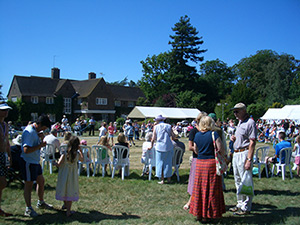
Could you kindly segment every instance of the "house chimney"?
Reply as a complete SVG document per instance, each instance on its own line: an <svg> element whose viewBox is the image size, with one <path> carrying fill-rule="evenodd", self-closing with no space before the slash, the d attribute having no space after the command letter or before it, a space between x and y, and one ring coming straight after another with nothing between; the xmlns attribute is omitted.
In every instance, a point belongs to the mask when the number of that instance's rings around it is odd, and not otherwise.
<svg viewBox="0 0 300 225"><path fill-rule="evenodd" d="M95 79L96 77L96 73L92 72L91 71L88 75L88 79L90 80L91 79Z"/></svg>
<svg viewBox="0 0 300 225"><path fill-rule="evenodd" d="M60 79L60 69L55 67L54 66L51 70L51 78L54 79Z"/></svg>

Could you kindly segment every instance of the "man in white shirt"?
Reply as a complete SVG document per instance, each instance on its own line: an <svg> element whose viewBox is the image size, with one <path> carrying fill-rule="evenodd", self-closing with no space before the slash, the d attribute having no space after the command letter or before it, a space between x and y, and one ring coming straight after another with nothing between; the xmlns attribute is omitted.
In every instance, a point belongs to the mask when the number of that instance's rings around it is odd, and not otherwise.
<svg viewBox="0 0 300 225"><path fill-rule="evenodd" d="M52 144L54 147L55 153L55 157L57 160L60 156L59 152L60 142L58 138L57 137L57 131L56 129L52 129L49 135L45 136L46 137L42 140L48 144Z"/></svg>

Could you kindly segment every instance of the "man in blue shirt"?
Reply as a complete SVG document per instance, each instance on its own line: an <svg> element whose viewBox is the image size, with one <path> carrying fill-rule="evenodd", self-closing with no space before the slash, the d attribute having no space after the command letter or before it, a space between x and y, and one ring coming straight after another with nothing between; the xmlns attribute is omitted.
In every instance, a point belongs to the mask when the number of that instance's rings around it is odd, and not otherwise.
<svg viewBox="0 0 300 225"><path fill-rule="evenodd" d="M22 174L25 181L24 192L24 197L26 205L25 216L34 217L39 216L32 207L31 204L31 194L34 181L36 181L37 185L37 192L39 200L38 199L37 208L52 208L52 206L44 202L43 195L44 197L44 183L45 181L43 176L41 167L40 162L40 149L46 146L46 142L43 142L43 131L50 127L51 123L47 115L43 115L38 118L37 122L28 125L24 130L22 136L22 149L21 156L23 159L23 165Z"/></svg>
<svg viewBox="0 0 300 225"><path fill-rule="evenodd" d="M275 145L275 156L273 157L267 158L267 162L272 163L279 163L280 151L284 148L292 147L291 143L287 141L285 141L286 135L286 133L284 132L279 132L278 137L279 141L280 142ZM282 153L281 163L285 164L285 152Z"/></svg>

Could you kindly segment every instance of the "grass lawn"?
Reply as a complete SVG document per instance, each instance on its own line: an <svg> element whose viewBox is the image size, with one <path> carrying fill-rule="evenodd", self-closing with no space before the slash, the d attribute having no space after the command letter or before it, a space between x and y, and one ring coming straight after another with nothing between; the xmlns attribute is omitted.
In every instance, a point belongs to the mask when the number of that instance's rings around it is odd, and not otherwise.
<svg viewBox="0 0 300 225"><path fill-rule="evenodd" d="M3 191L2 202L1 204L3 209L15 215L9 218L0 218L0 224L199 224L192 215L182 209L189 197L187 193L187 186L189 174L189 158L192 152L185 152L184 159L179 171L180 175L180 182L178 183L174 175L172 184L161 185L157 184L157 177L148 182L147 178L141 178L142 165L140 162L142 141L137 141L135 146L130 149L130 175L123 180L117 175L113 180L110 176L102 177L100 173L93 177L86 177L86 172L84 171L79 178L80 186L80 198L78 202L73 203L72 209L77 212L70 218L66 217L64 212L60 210L63 202L55 200L55 189L58 169L54 168L54 173L50 175L47 169L44 171L45 183L45 201L54 205L55 210L43 210L37 209L36 211L43 215L36 218L28 218L23 216L25 208L25 204L23 196L23 188L17 183L13 183ZM278 177L258 179L257 175L254 177L255 195L253 202L253 208L250 215L239 217L233 215L228 209L236 204L236 192L234 182L233 175L229 175L225 180L226 190L224 194L227 211L220 224L300 224L300 179L295 178L291 180L288 175L285 181ZM92 138L84 136L81 139L85 138L90 146L96 143L97 137ZM32 196L32 203L34 207L38 199L36 193L33 191ZM181 140L187 145L187 138L182 138ZM274 154L273 148L269 155ZM264 145L259 143L257 146Z"/></svg>

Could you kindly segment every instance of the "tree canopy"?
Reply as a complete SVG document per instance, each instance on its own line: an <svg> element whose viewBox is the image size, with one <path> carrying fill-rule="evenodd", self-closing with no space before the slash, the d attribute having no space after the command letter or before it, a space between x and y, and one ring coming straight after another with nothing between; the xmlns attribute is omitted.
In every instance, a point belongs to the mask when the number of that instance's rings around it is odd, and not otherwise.
<svg viewBox="0 0 300 225"><path fill-rule="evenodd" d="M188 107L195 107L202 111L211 112L215 111L220 119L222 111L225 117L229 117L234 118L230 109L238 102L244 102L248 107L249 113L257 118L263 115L268 108L275 105L296 104L300 104L300 61L296 59L291 55L285 53L279 54L272 50L259 50L253 55L243 58L234 65L230 67L224 62L219 59L211 60L203 62L206 49L200 49L203 42L202 38L196 28L191 25L189 16L182 16L172 29L174 34L170 35L169 45L171 45L171 49L167 52L163 52L157 55L149 56L141 62L143 69L143 75L137 84L145 93L146 99L141 99L139 102L144 105Z"/></svg>

